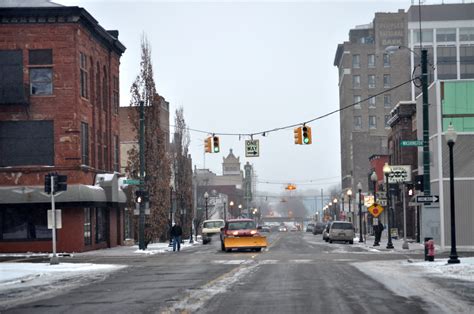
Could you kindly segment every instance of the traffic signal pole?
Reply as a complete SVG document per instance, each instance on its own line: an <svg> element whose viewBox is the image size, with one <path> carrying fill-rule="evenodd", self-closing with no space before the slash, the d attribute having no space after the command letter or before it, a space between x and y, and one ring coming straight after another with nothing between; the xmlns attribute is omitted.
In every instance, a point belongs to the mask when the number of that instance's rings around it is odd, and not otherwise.
<svg viewBox="0 0 474 314"><path fill-rule="evenodd" d="M56 252L56 228L57 224L56 219L55 204L55 200L54 195L56 191L55 190L55 186L54 182L55 178L55 174L50 176L51 184L51 207L53 227L52 230L52 244L53 254L50 260L50 265L55 265L59 264L59 261Z"/></svg>
<svg viewBox="0 0 474 314"><path fill-rule="evenodd" d="M431 195L430 186L430 162L429 139L429 115L428 92L428 82L427 59L427 50L422 48L421 55L422 81L422 97L423 105L422 103L423 123L423 173L424 195Z"/></svg>
<svg viewBox="0 0 474 314"><path fill-rule="evenodd" d="M140 109L139 107L140 112L139 129L140 133L139 144L140 171L140 180L139 191L144 191L143 187L144 183L144 127L145 129L144 120L144 101L140 101ZM144 203L143 201L139 203L139 250L145 250L145 243L144 239L145 233L144 231L145 227L145 220Z"/></svg>

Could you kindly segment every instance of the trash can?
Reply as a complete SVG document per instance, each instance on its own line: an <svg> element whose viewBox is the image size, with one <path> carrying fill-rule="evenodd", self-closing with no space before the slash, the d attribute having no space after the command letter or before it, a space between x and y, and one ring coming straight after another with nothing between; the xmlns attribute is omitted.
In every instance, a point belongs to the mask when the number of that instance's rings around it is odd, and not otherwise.
<svg viewBox="0 0 474 314"><path fill-rule="evenodd" d="M428 255L428 247L427 243L428 241L434 239L431 237L425 237L424 240L424 260L427 261L429 260Z"/></svg>

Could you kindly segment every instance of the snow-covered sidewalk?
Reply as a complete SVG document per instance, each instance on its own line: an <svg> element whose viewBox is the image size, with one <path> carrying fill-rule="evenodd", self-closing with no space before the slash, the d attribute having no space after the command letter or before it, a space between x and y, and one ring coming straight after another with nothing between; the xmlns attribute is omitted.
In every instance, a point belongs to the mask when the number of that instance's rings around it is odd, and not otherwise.
<svg viewBox="0 0 474 314"><path fill-rule="evenodd" d="M126 267L122 265L114 265L83 263L61 263L57 265L51 265L48 263L0 263L0 310L21 303L40 298L43 296L70 289L89 282L92 280L102 280L110 273Z"/></svg>

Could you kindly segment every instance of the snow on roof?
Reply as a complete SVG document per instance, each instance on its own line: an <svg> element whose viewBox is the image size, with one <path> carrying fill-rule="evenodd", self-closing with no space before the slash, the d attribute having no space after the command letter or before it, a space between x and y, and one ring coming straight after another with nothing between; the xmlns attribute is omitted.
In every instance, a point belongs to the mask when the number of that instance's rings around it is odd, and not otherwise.
<svg viewBox="0 0 474 314"><path fill-rule="evenodd" d="M51 0L2 0L0 3L0 7L16 8L27 7L63 7L65 6L49 1Z"/></svg>

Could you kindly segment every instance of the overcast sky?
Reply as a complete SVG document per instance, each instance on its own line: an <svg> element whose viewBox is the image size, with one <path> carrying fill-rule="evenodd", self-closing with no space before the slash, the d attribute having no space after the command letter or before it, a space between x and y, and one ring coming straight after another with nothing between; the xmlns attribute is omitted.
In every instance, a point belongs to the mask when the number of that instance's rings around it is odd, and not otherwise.
<svg viewBox="0 0 474 314"><path fill-rule="evenodd" d="M128 48L121 59L121 106L129 106L129 87L139 71L141 33L145 33L152 47L152 57L157 91L170 102L171 114L170 121L174 121L174 110L182 105L188 127L215 133L252 133L303 122L338 109L338 83L337 68L333 66L335 52L338 44L348 40L349 28L372 22L375 12L396 12L399 8L407 10L412 0L386 1L241 1L174 1L54 0L57 4L84 6L104 28L120 30L119 40ZM221 154L203 154L203 141L207 134L192 132L190 149L194 163L199 169L205 167L218 174L222 173L222 158L231 148L244 164L248 161L253 164L260 182L296 182L298 190L327 188L340 183L340 160L339 115L334 115L312 123L313 145L294 145L292 129L269 133L267 137L260 137L260 158L245 158L244 143L245 137L233 136L221 136ZM278 192L283 190L283 185L259 183L258 190ZM426 3L441 3L433 0Z"/></svg>

